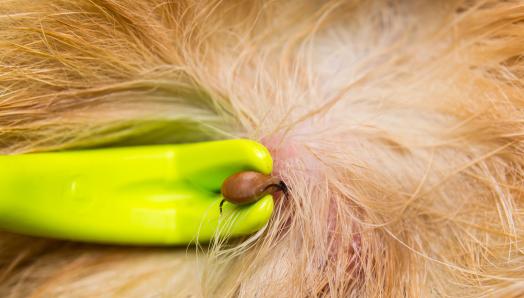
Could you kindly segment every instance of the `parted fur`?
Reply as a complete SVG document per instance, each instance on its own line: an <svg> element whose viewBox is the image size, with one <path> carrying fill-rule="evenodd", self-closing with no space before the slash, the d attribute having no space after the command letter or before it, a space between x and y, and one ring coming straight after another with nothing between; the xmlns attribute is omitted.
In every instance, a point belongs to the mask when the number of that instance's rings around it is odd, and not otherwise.
<svg viewBox="0 0 524 298"><path fill-rule="evenodd" d="M524 1L413 1L257 1L5 0L0 3L0 151L5 154L77 148L199 141L241 137L260 141L272 151L276 173L288 184L290 196L277 199L273 217L265 230L248 238L198 247L161 249L99 246L39 239L5 233L0 235L0 297L523 297L524 289Z"/></svg>

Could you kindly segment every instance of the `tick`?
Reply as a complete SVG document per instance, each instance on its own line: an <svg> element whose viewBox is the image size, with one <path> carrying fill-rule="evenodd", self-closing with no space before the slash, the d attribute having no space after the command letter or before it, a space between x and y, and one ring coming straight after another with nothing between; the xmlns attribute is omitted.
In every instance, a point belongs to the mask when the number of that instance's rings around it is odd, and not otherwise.
<svg viewBox="0 0 524 298"><path fill-rule="evenodd" d="M224 199L220 203L220 213L222 213L222 207L225 201L238 205L243 205L255 202L269 194L274 194L275 192L282 191L287 198L288 192L288 187L280 178L253 171L243 171L229 176L223 183L221 187L221 191Z"/></svg>

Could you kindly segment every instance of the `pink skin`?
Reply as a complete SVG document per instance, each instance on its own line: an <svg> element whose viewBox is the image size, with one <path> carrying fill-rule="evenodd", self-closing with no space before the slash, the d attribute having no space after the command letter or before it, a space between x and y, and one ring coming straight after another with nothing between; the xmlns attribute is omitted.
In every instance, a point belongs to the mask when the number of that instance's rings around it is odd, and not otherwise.
<svg viewBox="0 0 524 298"><path fill-rule="evenodd" d="M274 159L274 163L273 174L279 177L285 176L287 171L293 163L293 160L300 156L302 160L307 159L308 172L303 175L308 175L314 181L322 172L322 166L312 154L307 149L307 143L300 142L302 141L291 135L284 137L278 134L264 137L260 140L268 149ZM328 254L328 259L335 258L339 246L343 245L340 240L336 230L337 222L337 215L336 204L331 202L329 208L329 212L327 220L328 230L328 236L331 242ZM359 270L358 261L361 249L361 235L357 233L353 235L351 244L344 244L351 259L347 270L353 274L358 274Z"/></svg>

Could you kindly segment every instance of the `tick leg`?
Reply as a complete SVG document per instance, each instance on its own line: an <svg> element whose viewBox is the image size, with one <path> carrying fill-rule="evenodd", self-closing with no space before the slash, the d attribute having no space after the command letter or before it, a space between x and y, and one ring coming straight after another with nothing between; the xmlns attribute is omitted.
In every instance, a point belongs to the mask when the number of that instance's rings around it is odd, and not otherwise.
<svg viewBox="0 0 524 298"><path fill-rule="evenodd" d="M288 199L287 198L289 194L289 189L286 184L282 181L281 180L277 183L270 184L264 188L263 193L264 193L272 188L276 188L276 190L272 190L271 192L276 191L282 191L286 199Z"/></svg>
<svg viewBox="0 0 524 298"><path fill-rule="evenodd" d="M220 212L220 216L222 213L222 208L225 201L226 200L222 199L219 205Z"/></svg>
<svg viewBox="0 0 524 298"><path fill-rule="evenodd" d="M289 193L289 189L286 184L282 181L280 181L279 186L279 187L284 194L286 198L288 197Z"/></svg>

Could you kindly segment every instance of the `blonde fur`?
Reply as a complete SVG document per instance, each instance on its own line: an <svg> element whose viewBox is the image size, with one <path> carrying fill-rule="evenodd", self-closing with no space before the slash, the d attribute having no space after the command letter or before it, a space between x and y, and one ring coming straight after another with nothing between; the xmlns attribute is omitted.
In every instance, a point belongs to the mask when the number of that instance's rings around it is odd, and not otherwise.
<svg viewBox="0 0 524 298"><path fill-rule="evenodd" d="M156 249L95 246L31 238L3 233L0 239L0 297L322 297L524 297L524 144L524 1L255 1L7 0L0 2L0 144L3 154L102 146L181 142L243 137L261 141L273 152L276 173L288 183L291 196L278 200L272 221L261 233L235 242L217 242L201 251L191 248Z"/></svg>

